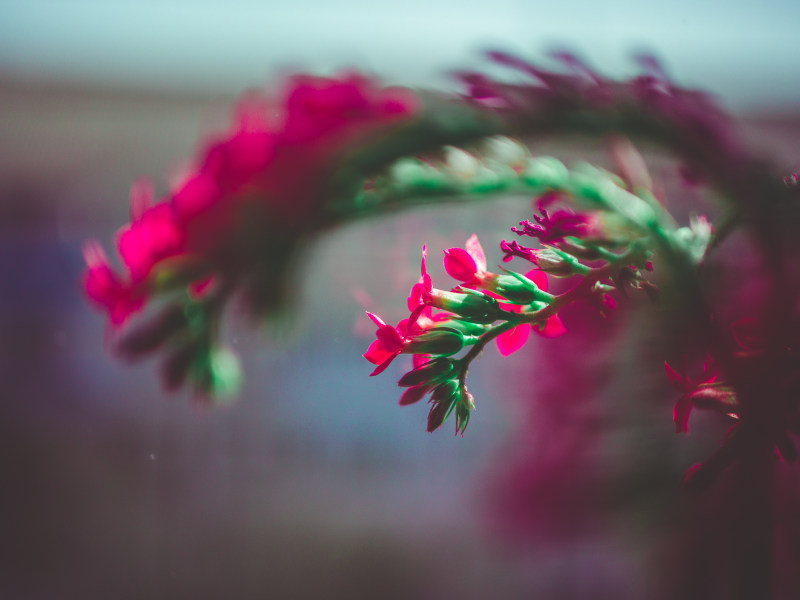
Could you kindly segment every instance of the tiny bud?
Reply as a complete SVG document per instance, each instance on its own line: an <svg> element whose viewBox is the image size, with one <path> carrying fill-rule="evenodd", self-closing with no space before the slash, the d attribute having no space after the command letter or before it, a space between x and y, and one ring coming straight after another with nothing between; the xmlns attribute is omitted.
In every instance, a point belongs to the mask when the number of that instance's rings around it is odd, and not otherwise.
<svg viewBox="0 0 800 600"><path fill-rule="evenodd" d="M456 435L461 433L462 437L470 420L470 411L468 407L463 404L465 403L459 402L456 406L455 410L456 414Z"/></svg>
<svg viewBox="0 0 800 600"><path fill-rule="evenodd" d="M579 271L576 267L582 266L574 258L563 252L551 247L546 247L541 250L535 250L533 260L540 270L556 277L567 277L572 275Z"/></svg>

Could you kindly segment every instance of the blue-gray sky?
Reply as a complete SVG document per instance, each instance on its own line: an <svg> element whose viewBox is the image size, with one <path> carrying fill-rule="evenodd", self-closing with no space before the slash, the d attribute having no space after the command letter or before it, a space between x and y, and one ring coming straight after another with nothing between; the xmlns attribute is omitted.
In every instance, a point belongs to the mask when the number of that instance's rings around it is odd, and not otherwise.
<svg viewBox="0 0 800 600"><path fill-rule="evenodd" d="M1 0L0 5L0 73L93 82L117 85L237 92L240 88L260 84L282 67L325 72L344 66L358 66L379 74L389 82L428 85L445 83L448 69L481 67L479 51L487 46L508 49L536 58L553 47L567 47L588 58L599 70L617 77L633 74L636 70L629 58L632 52L647 48L660 56L679 83L711 90L735 108L792 107L800 104L800 3L796 0L767 0L759 4L737 0L675 0L671 2L571 0L481 0L405 0L391 3L357 0L284 2L245 0Z"/></svg>

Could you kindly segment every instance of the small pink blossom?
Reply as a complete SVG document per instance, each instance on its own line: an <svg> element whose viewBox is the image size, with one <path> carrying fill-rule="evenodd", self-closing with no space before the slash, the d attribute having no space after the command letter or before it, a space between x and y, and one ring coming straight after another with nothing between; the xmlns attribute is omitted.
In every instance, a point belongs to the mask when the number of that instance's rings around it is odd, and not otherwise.
<svg viewBox="0 0 800 600"><path fill-rule="evenodd" d="M511 230L519 235L525 235L538 238L542 243L551 243L562 242L567 235L581 238L602 237L603 231L595 215L584 213L577 213L568 209L559 209L551 213L540 205L539 215L534 215L535 224L528 220L519 222L520 228L515 227Z"/></svg>
<svg viewBox="0 0 800 600"><path fill-rule="evenodd" d="M378 328L376 332L376 340L371 343L367 351L363 356L373 364L378 365L370 375L375 376L384 371L389 365L403 350L411 340L414 334L414 326L424 307L420 306L414 310L409 318L402 321L394 327L385 323L378 315L368 312L366 314Z"/></svg>
<svg viewBox="0 0 800 600"><path fill-rule="evenodd" d="M498 350L502 356L508 356L521 348L527 342L531 329L544 338L554 338L565 334L567 330L559 316L555 314L548 318L543 326L520 324L498 335L496 339L496 343ZM545 273L535 269L528 272L525 276L530 279L543 291L548 291L548 279ZM516 305L501 303L501 308L515 312L521 312L522 308Z"/></svg>
<svg viewBox="0 0 800 600"><path fill-rule="evenodd" d="M413 310L419 306L424 306L428 300L433 289L431 277L427 272L426 264L427 252L427 247L423 244L420 271L420 277L417 283L413 285L407 300L408 309Z"/></svg>
<svg viewBox="0 0 800 600"><path fill-rule="evenodd" d="M447 273L456 280L468 285L480 285L489 274L486 270L487 265L484 251L475 233L473 233L467 241L464 248L451 248L444 251L444 266Z"/></svg>
<svg viewBox="0 0 800 600"><path fill-rule="evenodd" d="M145 294L139 287L125 281L111 269L106 256L98 242L90 241L84 247L84 257L88 267L84 277L84 290L88 298L98 307L105 310L108 315L110 323L115 327L120 326L134 313L138 311L145 305Z"/></svg>

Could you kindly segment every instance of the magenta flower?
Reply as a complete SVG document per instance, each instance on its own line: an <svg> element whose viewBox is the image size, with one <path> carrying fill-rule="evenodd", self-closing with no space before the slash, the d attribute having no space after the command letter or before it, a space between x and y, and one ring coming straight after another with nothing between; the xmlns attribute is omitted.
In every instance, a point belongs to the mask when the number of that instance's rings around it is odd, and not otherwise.
<svg viewBox="0 0 800 600"><path fill-rule="evenodd" d="M412 287L407 300L408 309L412 311L419 306L425 306L428 301L433 290L432 281L430 276L427 272L426 265L427 249L426 245L423 245L420 269L420 278Z"/></svg>
<svg viewBox="0 0 800 600"><path fill-rule="evenodd" d="M176 219L171 205L163 202L151 206L152 196L149 184L135 183L131 190L131 223L119 231L117 241L118 252L129 272L133 281L141 281L146 279L153 267L162 260L178 255L184 251L185 236Z"/></svg>
<svg viewBox="0 0 800 600"><path fill-rule="evenodd" d="M98 242L89 241L84 247L84 257L88 267L84 277L84 290L88 298L98 307L105 310L112 325L116 327L121 325L134 313L141 309L145 302L145 294L141 288L123 280L111 269L106 256Z"/></svg>
<svg viewBox="0 0 800 600"><path fill-rule="evenodd" d="M383 88L364 76L352 74L334 78L297 77L290 79L282 97L277 103L263 94L250 94L238 105L230 130L208 141L179 182L158 202L154 202L151 185L137 182L131 189L131 221L118 232L116 245L120 257L128 272L127 277L114 274L98 246L94 245L86 252L88 269L85 279L86 293L95 304L105 309L114 324L120 324L133 312L141 307L155 287L143 285L168 260L170 269L183 269L189 264L198 272L198 281L192 281L193 273L180 273L192 293L199 291L211 276L234 273L244 268L262 273L275 257L265 251L262 259L253 261L253 248L263 248L272 231L289 225L294 228L310 215L316 215L329 197L326 187L346 147L410 118L420 106L414 94L403 89ZM170 259L191 256L191 263L179 263Z"/></svg>
<svg viewBox="0 0 800 600"><path fill-rule="evenodd" d="M603 231L594 215L579 213L566 209L560 209L550 214L548 210L540 206L539 211L541 215L534 215L535 224L528 220L519 222L520 228L512 227L512 231L518 234L537 238L544 243L551 243L562 242L567 235L581 238L602 237Z"/></svg>
<svg viewBox="0 0 800 600"><path fill-rule="evenodd" d="M444 266L447 273L456 280L468 285L481 285L489 274L486 270L486 260L484 252L476 234L474 232L465 244L465 248L451 248L444 251Z"/></svg>
<svg viewBox="0 0 800 600"><path fill-rule="evenodd" d="M528 341L531 329L541 336L547 338L559 337L568 331L558 315L555 314L548 318L543 326L521 324L500 334L496 339L496 343L498 350L502 356L508 356L521 348ZM535 269L524 274L527 278L532 280L543 292L548 290L548 279L545 273ZM501 308L515 312L521 312L522 307L501 302Z"/></svg>
<svg viewBox="0 0 800 600"><path fill-rule="evenodd" d="M377 366L369 376L375 376L384 371L389 365L406 347L411 340L414 333L413 328L424 307L420 306L414 310L409 318L402 321L395 327L387 324L377 315L367 312L368 316L378 328L376 332L376 340L372 342L364 356L368 361Z"/></svg>

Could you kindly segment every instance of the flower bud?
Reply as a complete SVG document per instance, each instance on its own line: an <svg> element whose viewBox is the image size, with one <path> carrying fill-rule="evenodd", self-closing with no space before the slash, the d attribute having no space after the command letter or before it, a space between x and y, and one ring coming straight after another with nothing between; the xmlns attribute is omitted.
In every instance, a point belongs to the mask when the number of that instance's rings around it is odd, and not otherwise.
<svg viewBox="0 0 800 600"><path fill-rule="evenodd" d="M436 358L407 373L399 380L398 385L402 387L413 387L417 386L441 383L452 378L455 370L454 361L446 358Z"/></svg>
<svg viewBox="0 0 800 600"><path fill-rule="evenodd" d="M511 271L506 271L506 274L497 276L491 283L491 289L506 299L515 304L521 305L530 304L535 301L543 301L548 302L552 300L552 296L538 287L533 281L522 275Z"/></svg>
<svg viewBox="0 0 800 600"><path fill-rule="evenodd" d="M461 433L462 437L470 419L470 409L467 404L462 401L462 402L457 403L455 410L456 414L456 434Z"/></svg>
<svg viewBox="0 0 800 600"><path fill-rule="evenodd" d="M441 426L441 425L453 409L458 399L460 386L457 380L451 380L435 388L432 395L431 401L433 405L428 416L427 431L432 432Z"/></svg>
<svg viewBox="0 0 800 600"><path fill-rule="evenodd" d="M431 306L453 313L467 320L477 323L491 323L497 320L501 315L498 301L485 294L464 288L460 288L463 293L450 292L434 289L430 292L428 299Z"/></svg>
<svg viewBox="0 0 800 600"><path fill-rule="evenodd" d="M188 322L184 307L178 304L174 304L167 307L155 318L149 322L125 333L119 341L117 348L123 355L133 358L137 358L158 349L187 326Z"/></svg>
<svg viewBox="0 0 800 600"><path fill-rule="evenodd" d="M566 253L551 247L545 247L543 250L533 250L534 261L538 268L542 271L556 277L567 277L579 272L576 267L583 266Z"/></svg>
<svg viewBox="0 0 800 600"><path fill-rule="evenodd" d="M405 353L416 354L451 355L460 351L464 345L464 336L460 331L447 327L434 327L415 337L409 342L405 346L402 351Z"/></svg>
<svg viewBox="0 0 800 600"><path fill-rule="evenodd" d="M460 331L465 336L465 344L469 344L473 341L467 338L483 335L487 329L486 325L481 324L470 321L457 319L450 319L441 323L442 325L448 328Z"/></svg>
<svg viewBox="0 0 800 600"><path fill-rule="evenodd" d="M404 406L416 403L430 391L430 386L420 386L410 387L405 390L401 396L398 403L399 405Z"/></svg>

